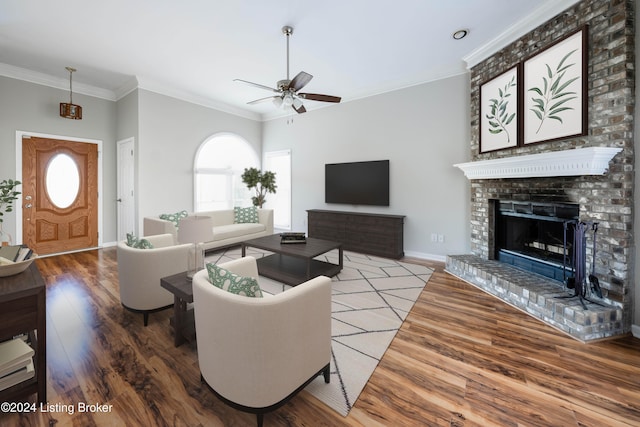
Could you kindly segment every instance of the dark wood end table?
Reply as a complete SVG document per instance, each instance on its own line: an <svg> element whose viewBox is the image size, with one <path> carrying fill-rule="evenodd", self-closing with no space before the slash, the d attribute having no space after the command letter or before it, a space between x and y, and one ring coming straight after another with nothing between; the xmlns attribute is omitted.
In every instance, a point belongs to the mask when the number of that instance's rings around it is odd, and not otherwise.
<svg viewBox="0 0 640 427"><path fill-rule="evenodd" d="M161 287L171 292L174 296L174 314L173 318L174 334L174 345L178 347L187 340L191 341L195 340L195 327L193 313L193 309L187 310L187 304L193 302L193 290L191 280L187 280L187 272L182 272L171 276L161 278Z"/></svg>
<svg viewBox="0 0 640 427"><path fill-rule="evenodd" d="M37 393L37 402L42 404L47 402L46 373L46 285L34 261L24 272L12 276L0 277L0 342L10 339L17 335L28 334L31 344L35 351L34 359L35 375L32 379L26 380L6 389L0 391L0 402L23 401L27 396Z"/></svg>

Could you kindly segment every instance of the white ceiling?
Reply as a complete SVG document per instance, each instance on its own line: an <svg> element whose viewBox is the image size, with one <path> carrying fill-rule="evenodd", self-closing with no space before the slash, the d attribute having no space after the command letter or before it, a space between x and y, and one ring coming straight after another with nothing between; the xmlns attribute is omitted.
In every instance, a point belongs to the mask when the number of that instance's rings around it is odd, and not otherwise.
<svg viewBox="0 0 640 427"><path fill-rule="evenodd" d="M73 76L74 91L116 100L135 87L139 87L259 119L279 115L271 103L247 105L248 101L267 96L270 92L232 81L237 78L272 86L286 75L286 39L280 30L284 24L295 28L290 40L291 77L303 70L315 76L303 91L341 96L344 102L465 72L468 62L481 60L483 54L499 48L570 6L578 0L183 0L111 0L105 1L69 0L0 0L0 74L68 89L67 65L77 69ZM460 42L453 40L452 33L464 27L470 34ZM315 101L304 101L308 111L326 104Z"/></svg>

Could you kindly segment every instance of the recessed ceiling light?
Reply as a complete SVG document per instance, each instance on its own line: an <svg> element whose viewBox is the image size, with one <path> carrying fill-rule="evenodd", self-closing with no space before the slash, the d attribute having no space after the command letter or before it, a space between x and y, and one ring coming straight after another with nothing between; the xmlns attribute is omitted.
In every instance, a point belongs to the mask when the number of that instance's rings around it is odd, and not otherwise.
<svg viewBox="0 0 640 427"><path fill-rule="evenodd" d="M462 29L453 33L452 37L456 40L460 40L467 36L469 31L466 29Z"/></svg>

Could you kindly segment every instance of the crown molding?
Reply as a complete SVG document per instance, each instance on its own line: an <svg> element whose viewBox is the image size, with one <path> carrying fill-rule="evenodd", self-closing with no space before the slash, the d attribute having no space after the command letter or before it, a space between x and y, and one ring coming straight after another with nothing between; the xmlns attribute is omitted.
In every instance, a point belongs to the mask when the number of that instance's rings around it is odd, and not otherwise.
<svg viewBox="0 0 640 427"><path fill-rule="evenodd" d="M463 163L452 165L461 169L469 180L480 179L522 178L594 175L604 175L608 170L610 160L623 148L611 147L588 147L567 150L546 152L542 153Z"/></svg>
<svg viewBox="0 0 640 427"><path fill-rule="evenodd" d="M185 91L169 87L155 82L142 80L138 79L138 88L194 104L202 106L249 119L259 121L263 119L261 114L253 112L208 98Z"/></svg>
<svg viewBox="0 0 640 427"><path fill-rule="evenodd" d="M137 89L139 86L138 79L134 76L117 89L115 91L116 100L118 101Z"/></svg>
<svg viewBox="0 0 640 427"><path fill-rule="evenodd" d="M371 93L363 94L355 94L346 98L343 97L340 103L329 103L319 102L312 105L308 103L304 105L308 112L330 107L334 107L351 102L370 98L411 88L463 75L470 73L466 68L462 67L461 68L451 69L441 74L432 76L427 79L415 82L411 82L398 86L380 86L371 91ZM281 108L262 114L263 121L268 121L292 116L297 118L297 113L292 113Z"/></svg>
<svg viewBox="0 0 640 427"><path fill-rule="evenodd" d="M115 91L75 82L73 84L73 93L86 95L112 101L117 101L139 88L192 103L253 120L263 121L262 115L187 92L169 88L165 85L156 84L151 82L139 82L139 78L133 77ZM69 80L19 67L0 63L0 75L11 78L67 91L69 90Z"/></svg>
<svg viewBox="0 0 640 427"><path fill-rule="evenodd" d="M0 75L11 78L63 90L69 91L69 80L30 70L2 63L0 63ZM95 97L112 101L116 101L116 93L110 90L76 82L73 85L73 93Z"/></svg>
<svg viewBox="0 0 640 427"><path fill-rule="evenodd" d="M515 23L497 37L462 58L467 64L467 68L470 69L482 61L489 57L516 40L581 1L582 0L556 0L552 2L547 2L524 19Z"/></svg>

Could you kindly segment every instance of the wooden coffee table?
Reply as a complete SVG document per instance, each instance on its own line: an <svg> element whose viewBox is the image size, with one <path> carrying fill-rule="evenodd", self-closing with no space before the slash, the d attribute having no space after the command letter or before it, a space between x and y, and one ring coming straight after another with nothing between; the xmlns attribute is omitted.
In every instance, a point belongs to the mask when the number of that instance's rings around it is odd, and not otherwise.
<svg viewBox="0 0 640 427"><path fill-rule="evenodd" d="M305 243L295 243L281 244L281 238L279 234L272 235L241 242L242 256L246 256L246 247L253 247L274 253L257 260L259 274L283 283L294 286L321 275L332 277L339 273L343 267L343 254L342 243L313 238L307 238ZM338 248L338 265L314 259L315 257Z"/></svg>

